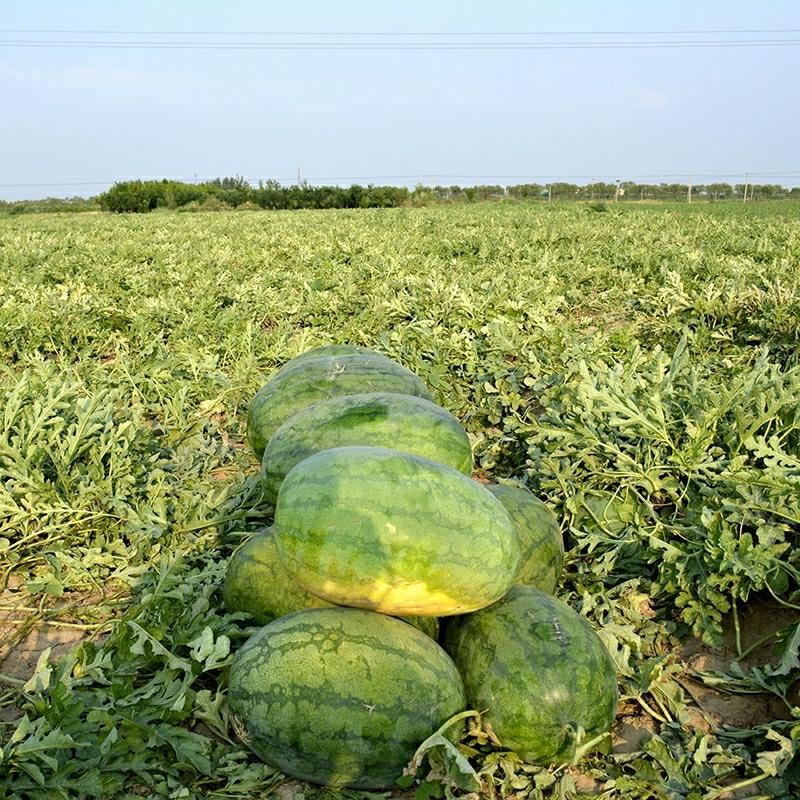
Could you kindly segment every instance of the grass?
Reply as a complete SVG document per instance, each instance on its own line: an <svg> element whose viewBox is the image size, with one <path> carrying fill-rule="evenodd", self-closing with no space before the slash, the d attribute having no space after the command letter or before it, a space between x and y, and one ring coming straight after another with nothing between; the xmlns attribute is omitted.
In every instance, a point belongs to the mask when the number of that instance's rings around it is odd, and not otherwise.
<svg viewBox="0 0 800 800"><path fill-rule="evenodd" d="M38 633L40 644L58 643L59 626L78 626L88 639L61 662L42 660L37 674L13 675L0 699L0 797L267 797L283 778L247 755L230 724L225 703L225 666L249 625L219 609L225 563L236 543L272 518L260 497L243 427L248 401L274 368L313 345L340 340L374 347L414 369L469 430L481 472L524 479L558 513L570 551L560 594L593 622L616 659L623 699L620 719L647 717L649 736L631 752L591 757L576 770L538 770L491 750L477 730L469 741L483 785L502 795L577 797L582 777L609 797L722 798L732 783L752 787L751 797L791 797L800 791L796 766L798 647L796 618L784 619L764 660L695 673L680 656L680 644L695 636L718 649L754 605L798 605L800 321L800 236L791 204L610 205L605 213L555 203L384 210L128 216L24 214L0 220L0 615L10 659ZM785 711L742 728L715 717L699 725L687 680L778 699ZM737 626L740 653L758 637ZM444 791L437 782L422 784L423 797Z"/></svg>

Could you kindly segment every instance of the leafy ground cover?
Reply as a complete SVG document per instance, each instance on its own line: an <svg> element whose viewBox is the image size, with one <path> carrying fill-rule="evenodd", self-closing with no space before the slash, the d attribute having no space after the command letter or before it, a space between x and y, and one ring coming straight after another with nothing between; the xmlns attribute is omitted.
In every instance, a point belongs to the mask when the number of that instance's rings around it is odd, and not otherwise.
<svg viewBox="0 0 800 800"><path fill-rule="evenodd" d="M0 747L0 798L160 797L187 798L326 797L330 792L289 782L247 753L227 712L225 680L230 654L253 629L245 616L221 611L221 588L227 560L241 537L270 522L272 510L261 498L243 426L248 401L273 368L313 345L340 340L374 347L414 369L469 430L482 475L520 477L556 510L568 545L567 568L560 594L595 625L615 658L622 696L612 751L557 770L533 769L511 754L494 752L474 717L462 750L472 766L430 743L435 778L409 790L420 798L475 792L491 796L695 800L800 796L800 549L800 290L800 230L794 208L727 205L616 207L499 205L447 208L139 216L41 215L0 219Z"/></svg>

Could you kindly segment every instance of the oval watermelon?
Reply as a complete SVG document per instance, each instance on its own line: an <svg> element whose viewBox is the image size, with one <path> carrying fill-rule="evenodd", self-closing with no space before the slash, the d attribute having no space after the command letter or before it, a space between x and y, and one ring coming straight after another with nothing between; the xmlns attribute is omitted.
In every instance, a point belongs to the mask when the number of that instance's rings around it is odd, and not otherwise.
<svg viewBox="0 0 800 800"><path fill-rule="evenodd" d="M382 354L364 347L356 345L342 344L328 344L307 350L286 362L272 374L271 379L302 362L312 358L360 354L363 355L374 355L381 356Z"/></svg>
<svg viewBox="0 0 800 800"><path fill-rule="evenodd" d="M471 707L487 711L484 717L504 746L514 750L527 761L543 765L572 760L578 743L589 741L609 731L613 723L618 699L614 665L604 645L589 624L565 603L533 587L515 585L502 600L490 607L449 622L445 634L445 645L461 672Z"/></svg>
<svg viewBox="0 0 800 800"><path fill-rule="evenodd" d="M318 402L339 396L376 391L420 396L430 400L431 396L423 381L407 368L380 354L356 354L310 357L285 367L260 389L251 402L248 412L248 440L257 457L261 459L267 443L278 428L294 414Z"/></svg>
<svg viewBox="0 0 800 800"><path fill-rule="evenodd" d="M323 607L333 607L331 604L310 594L297 584L280 561L272 528L266 528L254 535L238 548L230 559L223 588L223 599L225 607L229 612L244 612L250 615L257 624L263 625L283 616L308 608ZM437 617L407 617L403 619L435 640L439 633L439 623Z"/></svg>
<svg viewBox="0 0 800 800"><path fill-rule="evenodd" d="M357 609L307 609L273 622L251 637L234 657L229 674L229 704L245 730L247 744L268 763L294 777L319 784L367 789L392 788L421 742L466 706L461 677L449 657L435 642L410 626L393 618Z"/></svg>
<svg viewBox="0 0 800 800"><path fill-rule="evenodd" d="M270 527L253 536L237 549L229 561L223 591L223 600L226 609L231 612L247 612L256 623L262 625L275 619L307 608L332 606L325 601L311 595L303 589L293 580L279 560L274 537Z"/></svg>
<svg viewBox="0 0 800 800"><path fill-rule="evenodd" d="M368 608L388 614L434 616L461 614L481 608L500 598L512 585L519 566L520 548L516 527L501 502L479 484L459 471L423 458L383 448L345 447L319 452L296 465L287 475L278 494L274 524L279 556L291 574L309 592L336 604Z"/></svg>
<svg viewBox="0 0 800 800"><path fill-rule="evenodd" d="M458 421L446 410L421 397L392 393L380 392L350 395L321 402L299 412L286 421L270 439L262 457L261 478L267 500L274 503L281 483L291 468L314 453L343 446L358 445L385 447L425 457L470 475L472 468L472 452L468 436Z"/></svg>
<svg viewBox="0 0 800 800"><path fill-rule="evenodd" d="M516 578L517 583L533 586L549 593L553 593L562 572L564 559L564 548L562 535L556 517L545 504L526 488L508 485L491 484L486 487L504 506L516 524L520 539L522 554L520 569Z"/></svg>

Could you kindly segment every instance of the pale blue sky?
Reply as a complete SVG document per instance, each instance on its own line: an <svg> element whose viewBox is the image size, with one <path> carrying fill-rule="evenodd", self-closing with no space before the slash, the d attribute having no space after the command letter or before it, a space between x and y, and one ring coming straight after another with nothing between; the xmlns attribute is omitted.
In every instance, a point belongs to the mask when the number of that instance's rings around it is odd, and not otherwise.
<svg viewBox="0 0 800 800"><path fill-rule="evenodd" d="M693 173L796 172L798 177L755 178L760 182L800 183L799 47L629 50L276 52L23 48L0 46L0 198L96 194L103 186L66 186L70 182L100 182L131 177L244 175L250 178L292 179L299 167L306 178L445 174L487 176L595 176L608 178ZM3 0L0 28L163 31L644 31L714 29L800 29L800 6L795 0L660 2L418 2L315 1L287 2L72 2ZM0 33L2 42L31 35ZM581 37L562 35L548 38L573 41ZM467 178L430 182L469 183Z"/></svg>

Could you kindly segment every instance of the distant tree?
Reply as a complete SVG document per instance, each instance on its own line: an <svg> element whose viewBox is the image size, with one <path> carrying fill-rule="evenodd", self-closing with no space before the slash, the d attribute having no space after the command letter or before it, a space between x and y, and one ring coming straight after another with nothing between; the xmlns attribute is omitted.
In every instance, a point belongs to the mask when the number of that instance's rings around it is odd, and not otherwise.
<svg viewBox="0 0 800 800"><path fill-rule="evenodd" d="M706 189L707 194L712 200L725 199L733 196L734 192L733 187L727 183L712 183L707 186Z"/></svg>

